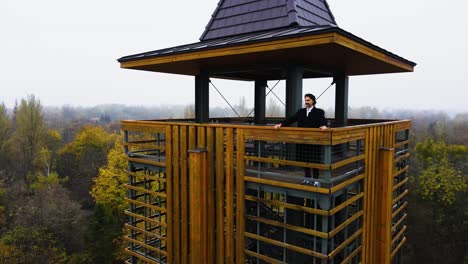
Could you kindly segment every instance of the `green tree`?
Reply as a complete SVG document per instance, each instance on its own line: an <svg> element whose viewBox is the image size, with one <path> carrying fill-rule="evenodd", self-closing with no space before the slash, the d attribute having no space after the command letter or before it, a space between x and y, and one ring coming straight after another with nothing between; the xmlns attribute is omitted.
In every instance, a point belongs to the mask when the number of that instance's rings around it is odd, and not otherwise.
<svg viewBox="0 0 468 264"><path fill-rule="evenodd" d="M59 150L59 155L57 165L57 172L61 175L66 176L70 179L64 185L71 191L72 197L81 203L85 209L89 209L93 207L94 203L89 193L92 186L93 180L99 172L99 168L103 167L106 163L107 154L114 144L117 135L106 132L102 127L90 126L84 126L72 142L66 145Z"/></svg>
<svg viewBox="0 0 468 264"><path fill-rule="evenodd" d="M459 166L463 166L468 156L468 149L464 146L451 145L447 146L444 142L428 139L423 142L417 144L415 149L416 155L416 172L411 181L415 194L410 197L410 206L408 211L411 211L409 222L411 226L409 233L410 240L415 241L409 246L412 253L412 262L417 261L423 263L435 263L439 262L450 263L463 263L465 256L468 233L468 224L465 219L468 215L467 182L467 175L463 174Z"/></svg>
<svg viewBox="0 0 468 264"><path fill-rule="evenodd" d="M6 232L0 239L0 263L19 264L56 264L67 263L67 255L63 249L59 246L50 233L49 233L44 229L17 226L13 229Z"/></svg>
<svg viewBox="0 0 468 264"><path fill-rule="evenodd" d="M69 195L69 191L64 188L61 184L65 180L58 177L57 173L52 173L47 176L38 176L35 182L31 186L33 194L23 199L16 210L14 222L15 226L21 226L34 227L39 229L43 228L49 233L53 234L55 240L69 252L71 252L81 248L83 244L82 238L85 216L79 203L70 199Z"/></svg>
<svg viewBox="0 0 468 264"><path fill-rule="evenodd" d="M41 102L35 98L34 95L30 95L26 99L22 99L16 114L16 128L14 134L14 145L18 152L17 161L17 171L25 183L28 183L28 175L35 170L34 164L37 164L37 160L40 156L41 149L46 131L46 127L43 118Z"/></svg>
<svg viewBox="0 0 468 264"><path fill-rule="evenodd" d="M6 106L2 103L0 106L0 179L8 179L9 173L9 168L10 154L9 143L11 135L12 129L12 123L7 114Z"/></svg>

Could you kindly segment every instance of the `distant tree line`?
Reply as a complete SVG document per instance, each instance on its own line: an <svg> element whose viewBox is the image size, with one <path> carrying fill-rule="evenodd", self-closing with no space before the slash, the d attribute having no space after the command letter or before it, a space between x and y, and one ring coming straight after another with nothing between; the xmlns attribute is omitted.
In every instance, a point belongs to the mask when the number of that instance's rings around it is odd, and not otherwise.
<svg viewBox="0 0 468 264"><path fill-rule="evenodd" d="M120 132L119 119L137 119L194 118L194 105L150 107L115 105L107 105L92 107L44 107L35 96L27 96L9 110L0 103L0 263L110 263L124 263L122 228L126 218L123 213L127 206L125 199L126 191L120 186L128 181L124 171L127 167ZM349 108L351 118L412 119L411 144L410 187L407 230L408 243L404 250L404 263L468 263L468 220L468 197L467 192L468 166L468 112L450 116L443 112L417 111L382 111L371 107ZM269 99L267 103L267 116L284 116L284 107ZM229 107L210 108L210 115L214 117L237 116ZM239 115L245 116L252 112L243 99L233 106ZM333 116L333 109L326 109L328 117Z"/></svg>

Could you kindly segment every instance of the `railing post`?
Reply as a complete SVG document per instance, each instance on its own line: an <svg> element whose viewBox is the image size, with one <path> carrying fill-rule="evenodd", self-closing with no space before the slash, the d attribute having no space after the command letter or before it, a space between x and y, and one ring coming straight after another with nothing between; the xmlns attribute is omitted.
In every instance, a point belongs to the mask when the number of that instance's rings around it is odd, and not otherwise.
<svg viewBox="0 0 468 264"><path fill-rule="evenodd" d="M393 183L393 172L394 150L393 148L380 148L378 154L378 168L376 182L376 200L381 202L377 207L375 228L377 229L375 233L377 245L375 249L375 258L377 263L386 264L390 264L391 244L392 238L391 234L392 216L392 205Z"/></svg>
<svg viewBox="0 0 468 264"><path fill-rule="evenodd" d="M210 263L208 254L207 233L208 235L207 216L208 202L207 191L207 153L206 149L197 148L195 149L189 150L189 204L190 202L189 210L190 222L189 220L190 246L190 263L195 264L201 264Z"/></svg>

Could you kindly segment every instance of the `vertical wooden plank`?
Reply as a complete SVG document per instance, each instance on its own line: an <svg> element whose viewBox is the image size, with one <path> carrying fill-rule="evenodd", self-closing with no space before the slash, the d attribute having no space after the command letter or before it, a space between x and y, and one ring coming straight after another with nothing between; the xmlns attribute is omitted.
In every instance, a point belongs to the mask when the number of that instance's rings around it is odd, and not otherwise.
<svg viewBox="0 0 468 264"><path fill-rule="evenodd" d="M390 264L391 244L392 239L391 232L392 201L393 185L393 162L394 148L380 148L378 158L378 174L376 188L378 202L379 200L379 205L377 209L377 214L375 226L376 228L376 258L375 256L376 263Z"/></svg>
<svg viewBox="0 0 468 264"><path fill-rule="evenodd" d="M217 231L216 240L217 244L216 251L217 259L216 263L224 263L225 254L224 252L225 238L224 229L225 231L224 219L225 215L224 210L224 203L225 199L224 194L225 189L224 170L224 133L223 128L218 127L216 130L216 225Z"/></svg>
<svg viewBox="0 0 468 264"><path fill-rule="evenodd" d="M245 220L244 216L245 206L244 198L245 190L244 180L245 166L244 156L245 150L245 144L243 134L243 130L238 128L237 131L237 138L236 143L237 147L236 160L237 167L236 176L236 263L241 264L245 263L244 256L244 252L245 244L244 240L245 226Z"/></svg>
<svg viewBox="0 0 468 264"><path fill-rule="evenodd" d="M189 202L188 197L188 182L187 157L187 152L188 148L187 143L187 126L180 126L180 163L181 167L180 171L181 179L181 264L188 264L189 249L188 220L188 206Z"/></svg>
<svg viewBox="0 0 468 264"><path fill-rule="evenodd" d="M180 196L180 162L179 164L180 158L179 145L180 141L179 132L179 126L172 126L172 142L173 158L172 162L173 174L173 216L173 224L174 228L173 235L174 263L181 263L180 256L181 251L180 244L181 246L180 227L180 207L181 203Z"/></svg>
<svg viewBox="0 0 468 264"><path fill-rule="evenodd" d="M234 263L234 188L234 177L233 173L234 169L234 151L233 132L233 128L227 128L226 131L226 259L225 263L230 264Z"/></svg>
<svg viewBox="0 0 468 264"><path fill-rule="evenodd" d="M198 126L197 129L197 147L201 148L205 148L206 146L206 136L205 138L206 131L206 127L202 126Z"/></svg>
<svg viewBox="0 0 468 264"><path fill-rule="evenodd" d="M369 213L369 191L368 187L369 181L369 172L370 158L369 160L370 153L369 149L370 143L370 128L367 128L365 134L365 139L364 144L365 148L364 152L365 158L365 177L363 180L364 193L363 206L363 225L362 242L361 259L362 263L366 263L367 257L367 252L369 247L367 241L369 241L368 237L369 231L368 232L369 227L368 223Z"/></svg>
<svg viewBox="0 0 468 264"><path fill-rule="evenodd" d="M198 148L189 150L189 177L190 217L190 263L199 263L203 264L208 263L207 240L207 196L206 192L207 178L207 166L206 161L207 153L205 149Z"/></svg>
<svg viewBox="0 0 468 264"><path fill-rule="evenodd" d="M216 226L215 203L215 181L214 177L215 173L215 166L214 157L215 153L214 132L214 127L206 127L206 131L207 161L207 191L208 198L207 205L207 209L208 219L207 217L208 236L207 240L208 244L208 256L209 258L208 263L216 263L215 258L216 258L215 247L215 230Z"/></svg>
<svg viewBox="0 0 468 264"><path fill-rule="evenodd" d="M190 126L189 127L188 135L189 139L189 149L194 149L196 146L196 127L192 125Z"/></svg>
<svg viewBox="0 0 468 264"><path fill-rule="evenodd" d="M174 252L173 247L173 204L172 181L173 181L172 176L172 147L171 149L172 143L172 127L169 125L167 125L165 131L166 143L165 141L166 151L166 196L167 194L166 201L166 221L167 225L166 230L166 234L167 258L167 262L171 264L173 263L173 255L179 252Z"/></svg>

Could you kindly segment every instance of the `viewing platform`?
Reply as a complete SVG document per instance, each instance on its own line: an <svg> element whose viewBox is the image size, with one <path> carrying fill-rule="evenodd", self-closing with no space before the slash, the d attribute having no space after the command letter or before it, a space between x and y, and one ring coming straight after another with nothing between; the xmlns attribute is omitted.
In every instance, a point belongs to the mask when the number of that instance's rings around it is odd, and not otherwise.
<svg viewBox="0 0 468 264"><path fill-rule="evenodd" d="M365 263L361 257L371 259L373 250L379 250L381 239L391 246L391 258L396 257L399 249L406 240L403 234L406 228L404 224L408 176L408 152L410 120L349 120L350 126L326 129L283 128L276 130L270 125L252 125L252 119L220 118L201 125L190 120L122 121L122 128L125 133L125 148L129 162L129 184L125 185L129 192L130 209L126 213L131 219L126 227L130 234L125 238L133 244L126 252L149 263L187 263L189 258L212 259L216 263L285 263ZM304 162L298 151L300 145L319 145L320 163ZM319 169L319 178L304 177L304 168ZM192 247L202 247L197 250L201 255L195 256L189 254ZM194 228L205 235L194 240ZM267 123L276 124L280 119L268 119ZM385 235L385 227L392 231Z"/></svg>

